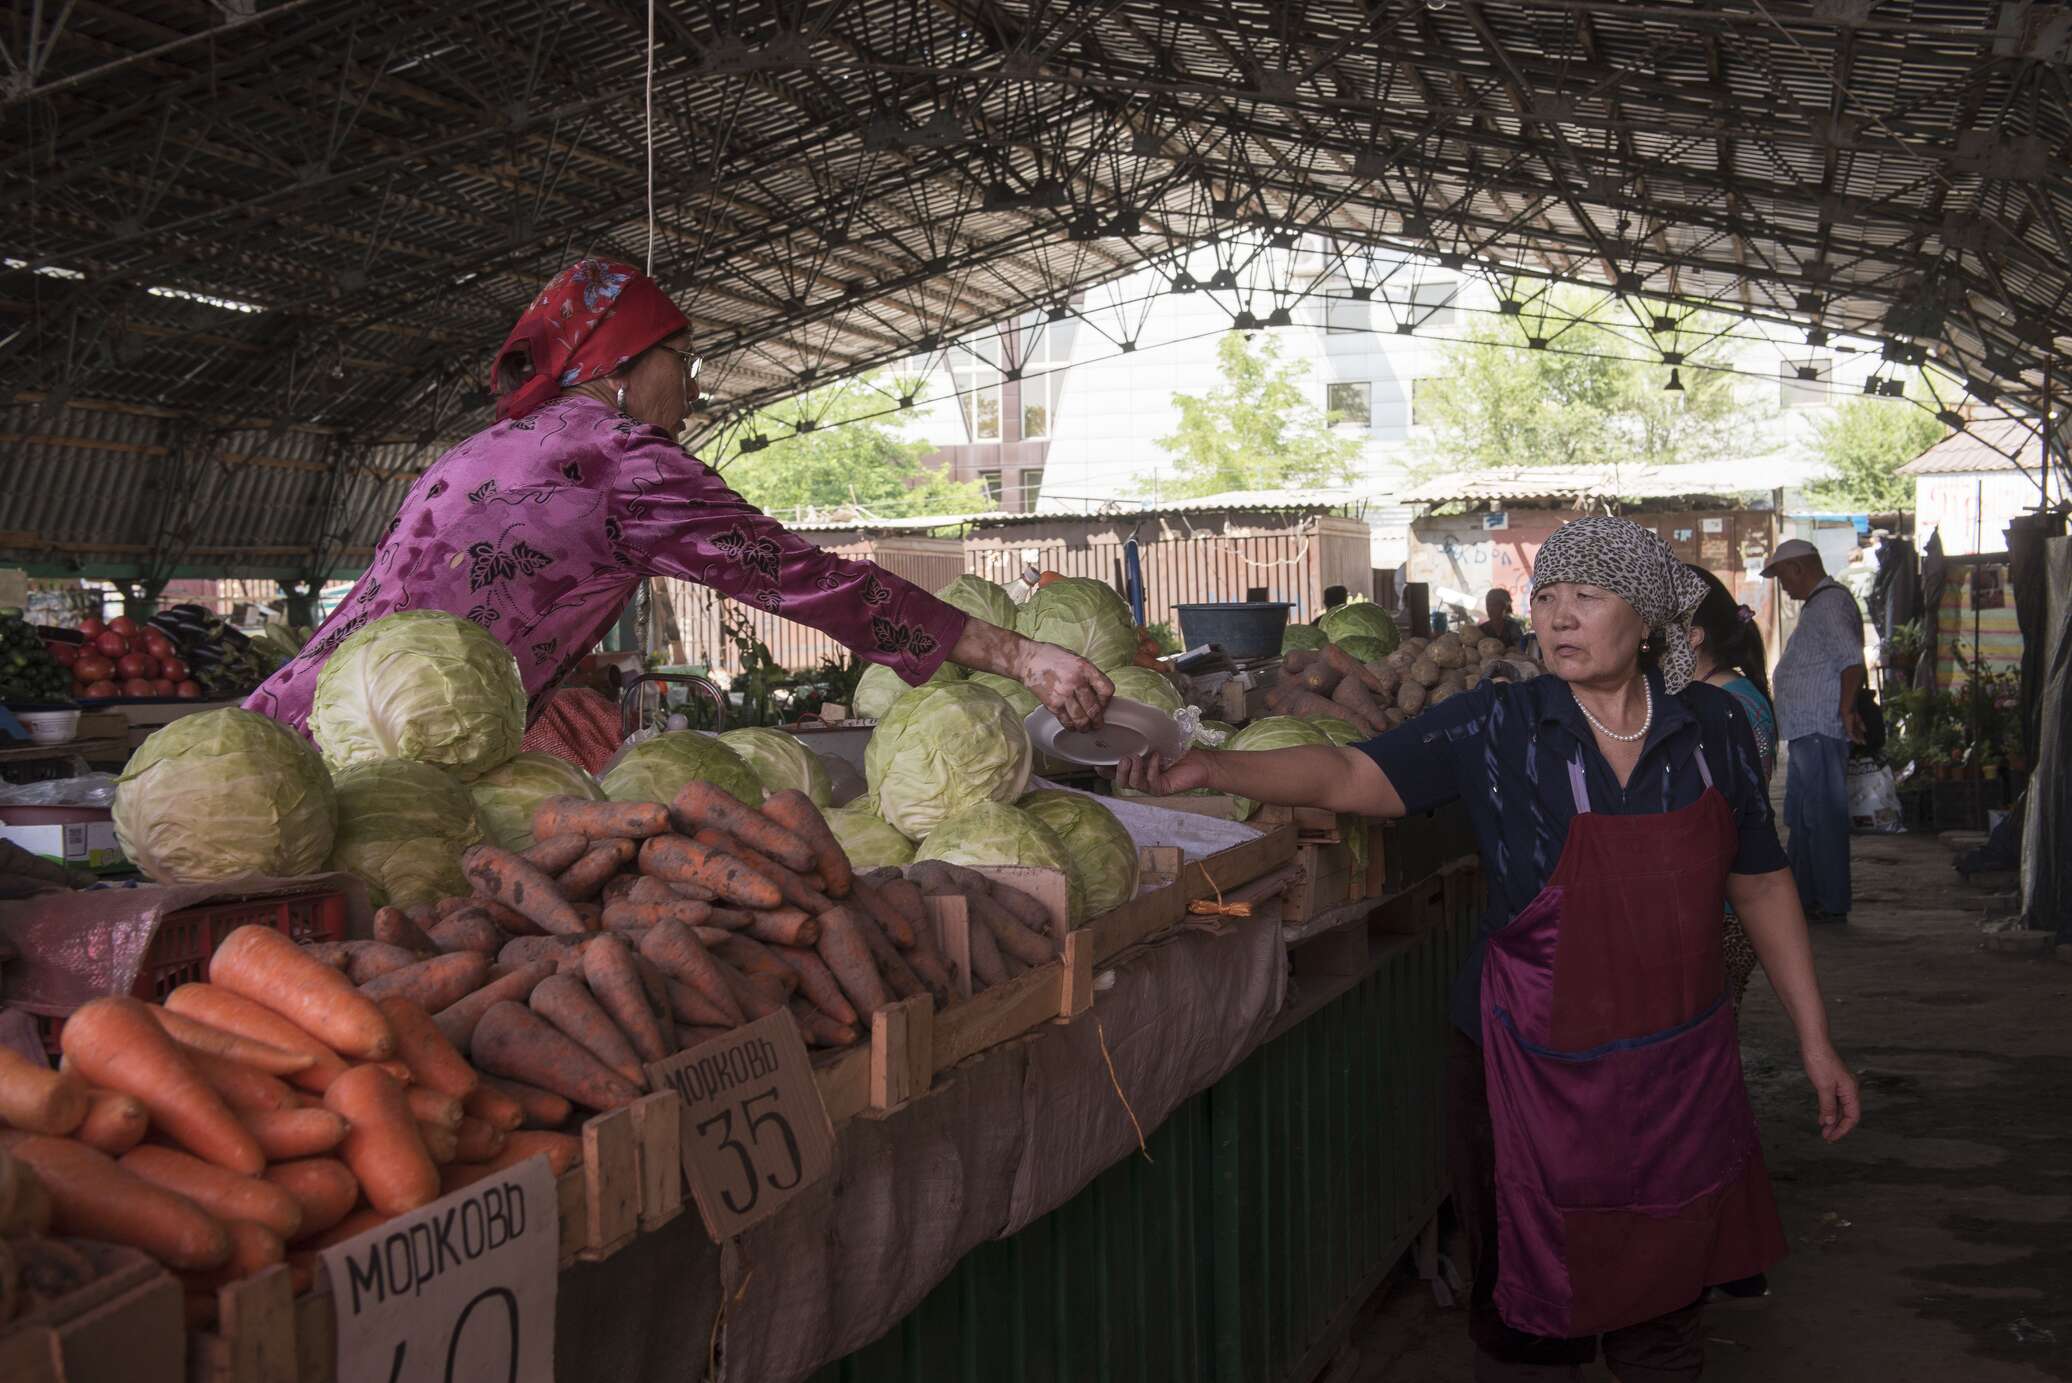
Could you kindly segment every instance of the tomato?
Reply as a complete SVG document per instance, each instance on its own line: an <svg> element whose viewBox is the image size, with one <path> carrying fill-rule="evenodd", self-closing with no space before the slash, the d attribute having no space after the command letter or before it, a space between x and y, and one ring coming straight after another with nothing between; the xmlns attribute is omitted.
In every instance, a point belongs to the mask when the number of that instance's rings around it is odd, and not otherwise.
<svg viewBox="0 0 2072 1383"><path fill-rule="evenodd" d="M88 684L83 691L83 698L90 700L101 700L114 698L120 694L120 690L114 682L103 678Z"/></svg>
<svg viewBox="0 0 2072 1383"><path fill-rule="evenodd" d="M73 668L81 655L78 647L64 643L52 643L45 646L51 656L61 667Z"/></svg>
<svg viewBox="0 0 2072 1383"><path fill-rule="evenodd" d="M119 616L107 623L108 630L129 639L138 634L140 627L137 622L127 616Z"/></svg>
<svg viewBox="0 0 2072 1383"><path fill-rule="evenodd" d="M129 644L127 639L111 630L100 634L94 639L94 645L100 653L112 659L120 658L129 652Z"/></svg>
<svg viewBox="0 0 2072 1383"><path fill-rule="evenodd" d="M155 694L153 684L148 680L140 678L132 678L122 684L121 692L125 697L136 698L148 698Z"/></svg>
<svg viewBox="0 0 2072 1383"><path fill-rule="evenodd" d="M79 632L85 635L90 640L96 638L105 631L107 626L100 619L91 617L81 621L78 627Z"/></svg>
<svg viewBox="0 0 2072 1383"><path fill-rule="evenodd" d="M79 681L90 684L113 678L115 666L112 660L98 653L89 652L78 656L73 666L74 675Z"/></svg>
<svg viewBox="0 0 2072 1383"><path fill-rule="evenodd" d="M147 630L143 637L143 650L156 659L165 659L175 657L178 651L170 639L154 630Z"/></svg>
<svg viewBox="0 0 2072 1383"><path fill-rule="evenodd" d="M158 667L159 674L176 682L188 679L189 671L185 663L176 657L169 656L160 660Z"/></svg>
<svg viewBox="0 0 2072 1383"><path fill-rule="evenodd" d="M136 652L125 654L116 660L117 671L126 679L140 678L148 680L159 672L158 660L151 658L148 654Z"/></svg>
<svg viewBox="0 0 2072 1383"><path fill-rule="evenodd" d="M160 697L169 697L175 694L176 684L172 679L161 677L150 680L153 695Z"/></svg>
<svg viewBox="0 0 2072 1383"><path fill-rule="evenodd" d="M200 684L192 680L185 680L178 683L175 694L182 699L200 699L203 693Z"/></svg>

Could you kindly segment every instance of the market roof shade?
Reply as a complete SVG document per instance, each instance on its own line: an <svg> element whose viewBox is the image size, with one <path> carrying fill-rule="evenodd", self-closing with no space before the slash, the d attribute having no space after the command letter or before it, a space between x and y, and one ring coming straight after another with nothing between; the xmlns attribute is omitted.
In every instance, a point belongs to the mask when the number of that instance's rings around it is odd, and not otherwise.
<svg viewBox="0 0 2072 1383"><path fill-rule="evenodd" d="M1650 466L1604 466L1495 468L1450 472L1430 477L1400 497L1407 504L1543 502L1586 508L1603 501L1659 499L1692 496L1745 497L1806 488L1827 473L1823 462L1799 455Z"/></svg>
<svg viewBox="0 0 2072 1383"><path fill-rule="evenodd" d="M2005 417L1974 420L1965 431L1951 434L1899 469L1899 474L1908 476L2025 470L2033 474L2040 463L2038 437L2032 422Z"/></svg>
<svg viewBox="0 0 2072 1383"><path fill-rule="evenodd" d="M1675 298L1885 339L1903 363L1932 345L1952 372L2033 412L2046 361L2072 343L2072 202L2066 166L2068 20L2062 7L1983 0L1541 0L1431 5L1057 4L1023 0L817 0L744 8L655 0L653 238L646 227L645 7L619 0L575 8L542 0L288 0L249 12L172 0L17 7L0 167L12 233L0 275L0 406L14 400L0 478L0 558L314 573L351 560L385 521L403 459L373 449L454 439L486 421L485 361L540 282L581 251L646 260L692 315L716 414L936 349L966 333L1240 229L1292 248L1302 233L1616 287L1642 322L1676 322ZM229 416L284 437L290 424L321 427L316 464L259 505L224 511L235 467L214 431ZM1343 289L1411 310L1385 258L1323 263ZM115 425L81 418L87 402L166 410ZM130 497L129 512L99 513L94 493ZM94 442L24 452L24 437Z"/></svg>

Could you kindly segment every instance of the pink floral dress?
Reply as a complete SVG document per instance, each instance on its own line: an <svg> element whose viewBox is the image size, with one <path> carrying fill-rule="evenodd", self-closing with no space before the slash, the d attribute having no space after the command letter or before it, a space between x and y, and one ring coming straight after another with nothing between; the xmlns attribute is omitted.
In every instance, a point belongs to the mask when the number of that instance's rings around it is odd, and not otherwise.
<svg viewBox="0 0 2072 1383"><path fill-rule="evenodd" d="M614 624L642 576L688 579L814 628L918 685L932 674L961 635L967 616L873 563L843 560L792 534L731 491L716 472L682 450L668 435L583 395L565 394L518 419L496 423L447 452L421 476L385 532L366 571L306 648L248 699L245 706L304 731L319 670L338 643L368 622L403 609L442 609L471 620L497 636L514 653L534 712L562 676Z"/></svg>

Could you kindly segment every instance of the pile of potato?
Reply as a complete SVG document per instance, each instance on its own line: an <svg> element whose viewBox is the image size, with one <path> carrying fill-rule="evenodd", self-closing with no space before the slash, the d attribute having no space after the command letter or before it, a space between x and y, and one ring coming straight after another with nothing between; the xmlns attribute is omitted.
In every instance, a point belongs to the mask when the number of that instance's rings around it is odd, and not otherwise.
<svg viewBox="0 0 2072 1383"><path fill-rule="evenodd" d="M1522 681L1541 674L1541 666L1492 638L1471 639L1450 631L1435 638L1410 638L1384 660L1361 665L1333 644L1317 651L1293 651L1284 658L1281 681L1268 696L1269 708L1278 713L1302 716L1334 715L1371 734L1402 724L1427 709L1485 681Z"/></svg>

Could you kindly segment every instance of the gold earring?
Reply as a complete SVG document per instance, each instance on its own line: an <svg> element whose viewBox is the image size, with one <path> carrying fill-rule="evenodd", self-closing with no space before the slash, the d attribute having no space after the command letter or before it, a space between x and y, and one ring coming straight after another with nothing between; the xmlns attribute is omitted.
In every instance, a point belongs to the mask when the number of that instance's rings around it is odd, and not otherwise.
<svg viewBox="0 0 2072 1383"><path fill-rule="evenodd" d="M623 414L625 410L626 386L622 383L616 387L615 401L617 409Z"/></svg>

